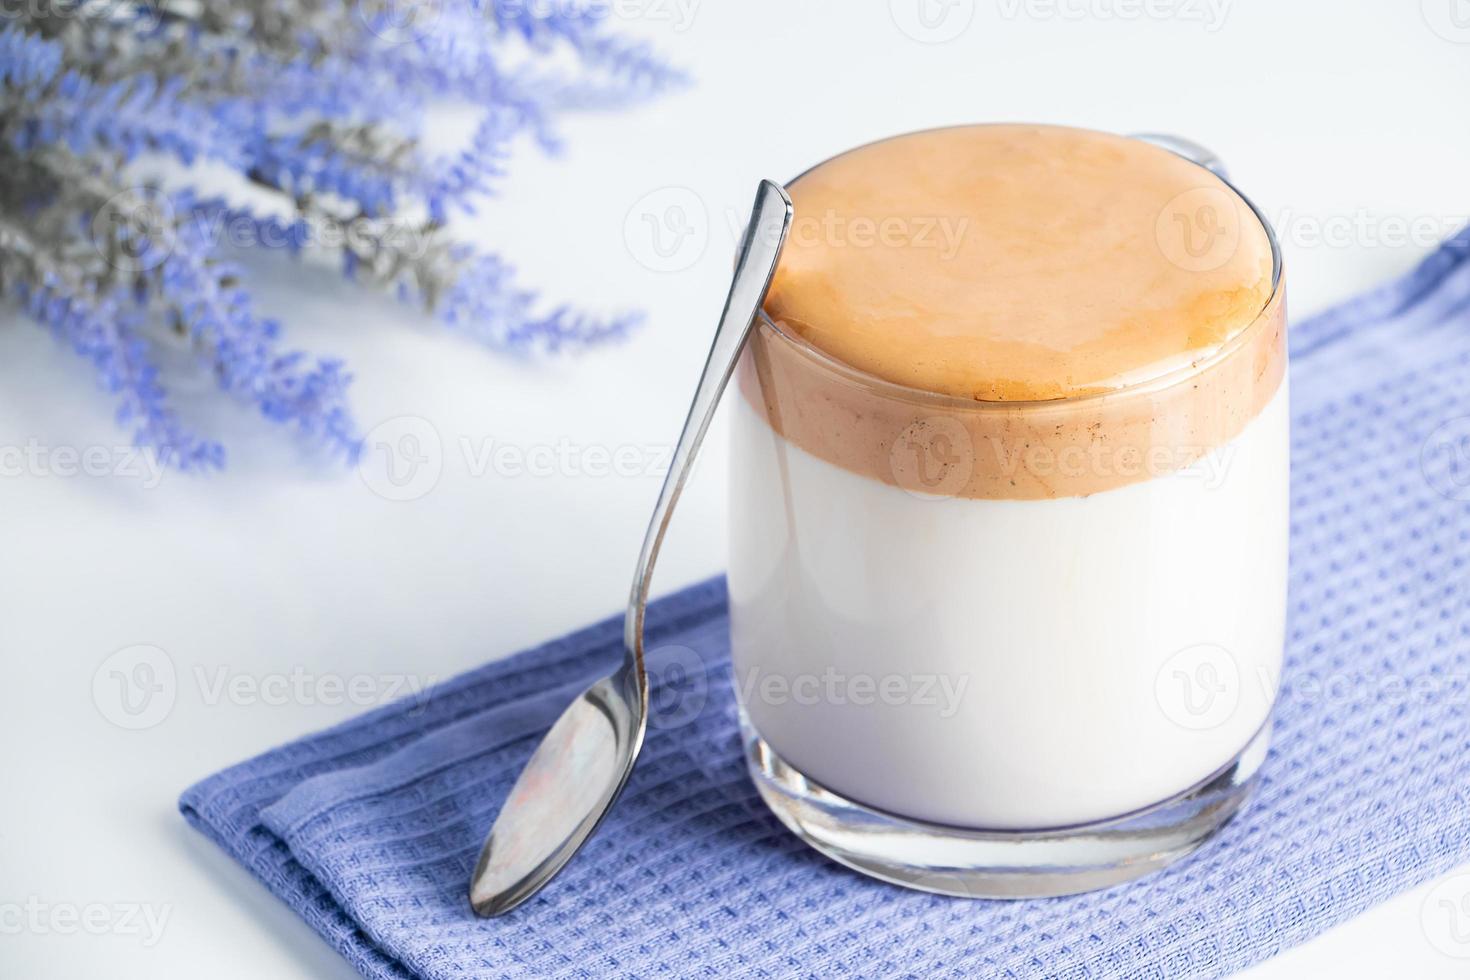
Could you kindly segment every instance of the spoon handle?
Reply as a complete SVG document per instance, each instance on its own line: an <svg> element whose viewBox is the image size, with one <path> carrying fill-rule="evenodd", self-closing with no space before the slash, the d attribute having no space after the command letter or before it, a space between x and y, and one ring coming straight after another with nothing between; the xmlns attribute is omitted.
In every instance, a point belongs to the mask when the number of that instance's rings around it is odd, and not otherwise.
<svg viewBox="0 0 1470 980"><path fill-rule="evenodd" d="M589 838L618 797L636 761L647 726L648 686L643 656L643 622L652 569L674 507L771 282L792 216L792 203L779 185L763 180L758 191L752 218L742 243L732 286L703 372L657 502L639 558L625 623L625 661L619 670L595 683L567 708L542 739L502 805L471 877L469 898L476 915L502 916L534 895L554 877Z"/></svg>
<svg viewBox="0 0 1470 980"><path fill-rule="evenodd" d="M750 222L743 239L731 287L704 368L647 529L635 571L624 625L625 673L632 673L641 689L647 686L643 658L643 624L653 568L672 514L725 389L752 328L775 271L779 254L790 226L794 206L782 187L766 179L758 187Z"/></svg>

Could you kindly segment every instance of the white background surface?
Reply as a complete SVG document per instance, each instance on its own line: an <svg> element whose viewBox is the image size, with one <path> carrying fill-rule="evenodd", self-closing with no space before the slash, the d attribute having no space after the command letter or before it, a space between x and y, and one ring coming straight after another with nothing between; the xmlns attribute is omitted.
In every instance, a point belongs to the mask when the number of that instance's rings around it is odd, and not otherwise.
<svg viewBox="0 0 1470 980"><path fill-rule="evenodd" d="M0 975L20 977L348 977L348 967L280 903L182 822L173 800L193 780L266 748L363 711L326 691L270 700L249 691L273 677L358 681L372 700L461 671L617 610L658 481L658 453L674 436L723 296L738 224L759 176L787 177L842 148L900 131L965 121L1026 120L1184 133L1220 151L1236 179L1279 224L1296 318L1407 269L1469 211L1470 128L1462 108L1470 66L1470 28L1453 30L1451 0L1388 2L1153 1L1143 17L1125 18L1129 0L1078 0L1060 5L931 0L945 44L909 37L918 0L807 3L650 0L618 8L698 79L697 87L634 113L569 121L564 158L521 152L503 198L486 206L467 232L516 258L526 283L597 309L645 308L649 325L623 348L536 368L501 360L327 274L270 256L250 260L262 304L285 319L291 344L347 357L357 376L352 401L363 428L403 415L428 421L441 446L442 475L414 501L385 501L355 472L302 460L284 437L197 384L176 386L180 402L233 452L229 471L211 478L65 477L44 469L0 479L0 717L5 747L0 756ZM0 446L122 447L86 366L29 323L5 312L0 337ZM1439 908L1427 885L1253 971L1251 977L1462 977L1470 967L1430 944L1424 913ZM721 570L724 559L724 434L719 429L674 526L655 588L664 592ZM115 650L156 645L176 671L176 691L150 705L152 726L124 731L117 688L94 697L92 680ZM650 270L645 212L659 219L681 204L696 228L666 273ZM554 461L546 476L482 467L487 444ZM620 477L572 472L619 446L640 472ZM131 905L165 917L161 936L131 934L116 918ZM98 936L67 926L64 909L108 908ZM14 927L16 908L45 906L42 928ZM1313 227L1343 233L1333 245L1313 241ZM1470 877L1443 887L1465 896ZM216 698L220 680L243 686Z"/></svg>

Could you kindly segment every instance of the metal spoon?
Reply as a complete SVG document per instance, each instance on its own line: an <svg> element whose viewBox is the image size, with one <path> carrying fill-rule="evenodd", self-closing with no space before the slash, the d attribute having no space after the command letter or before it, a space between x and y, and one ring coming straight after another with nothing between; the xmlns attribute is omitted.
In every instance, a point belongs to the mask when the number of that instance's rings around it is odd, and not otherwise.
<svg viewBox="0 0 1470 980"><path fill-rule="evenodd" d="M564 867L597 827L622 790L637 759L646 729L649 700L643 645L643 624L652 571L675 505L769 287L791 221L793 205L782 187L770 181L761 181L721 319L648 528L635 571L624 627L624 662L614 673L596 682L560 716L531 757L500 810L471 878L469 898L476 915L495 916L508 912L538 892Z"/></svg>

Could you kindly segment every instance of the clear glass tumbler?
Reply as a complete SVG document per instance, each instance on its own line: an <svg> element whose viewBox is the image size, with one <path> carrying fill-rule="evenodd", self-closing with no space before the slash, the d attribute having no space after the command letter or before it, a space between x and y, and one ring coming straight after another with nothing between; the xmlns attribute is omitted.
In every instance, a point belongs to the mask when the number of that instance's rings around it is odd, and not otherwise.
<svg viewBox="0 0 1470 980"><path fill-rule="evenodd" d="M907 387L850 367L764 315L739 367L733 405L729 579L733 662L750 770L766 803L793 832L836 860L882 879L931 891L980 897L1048 896L1107 886L1155 870L1198 847L1243 805L1266 751L1284 638L1288 521L1288 433L1284 290L1279 247L1264 217L1250 205L1271 239L1273 294L1254 322L1207 358L1116 391L1043 401L986 403Z"/></svg>

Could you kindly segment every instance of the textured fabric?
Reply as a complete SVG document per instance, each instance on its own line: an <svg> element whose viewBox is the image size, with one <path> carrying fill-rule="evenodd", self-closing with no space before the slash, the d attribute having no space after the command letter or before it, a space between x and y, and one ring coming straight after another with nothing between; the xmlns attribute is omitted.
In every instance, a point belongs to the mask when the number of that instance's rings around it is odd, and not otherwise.
<svg viewBox="0 0 1470 980"><path fill-rule="evenodd" d="M1137 882L1073 898L1009 903L951 900L883 885L836 866L801 844L764 810L743 767L730 684L723 584L711 581L662 600L650 610L650 648L661 648L660 726L652 730L630 787L598 834L552 887L510 916L485 922L470 915L464 890L483 835L540 732L581 688L620 657L620 623L614 619L452 680L424 699L380 710L217 774L184 793L180 806L189 820L248 868L369 977L618 976L1219 977L1302 941L1470 857L1470 235L1464 232L1407 278L1293 328L1292 558L1288 650L1273 746L1257 797L1215 840L1184 862Z"/></svg>

